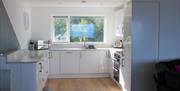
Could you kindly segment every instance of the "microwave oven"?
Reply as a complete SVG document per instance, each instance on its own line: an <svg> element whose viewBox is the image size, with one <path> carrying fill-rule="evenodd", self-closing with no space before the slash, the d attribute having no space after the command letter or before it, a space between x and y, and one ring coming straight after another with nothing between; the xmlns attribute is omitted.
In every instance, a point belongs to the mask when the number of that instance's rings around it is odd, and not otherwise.
<svg viewBox="0 0 180 91"><path fill-rule="evenodd" d="M30 40L29 45L29 50L48 50L49 48L49 43L47 41L43 40Z"/></svg>

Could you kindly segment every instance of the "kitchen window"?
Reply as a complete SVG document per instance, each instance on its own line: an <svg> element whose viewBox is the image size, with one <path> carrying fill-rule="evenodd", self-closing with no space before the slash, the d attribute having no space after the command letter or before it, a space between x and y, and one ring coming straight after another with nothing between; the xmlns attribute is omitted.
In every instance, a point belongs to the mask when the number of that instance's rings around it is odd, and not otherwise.
<svg viewBox="0 0 180 91"><path fill-rule="evenodd" d="M73 43L90 42L104 42L104 16L53 16L53 42L57 42L64 43L62 42L69 43Z"/></svg>
<svg viewBox="0 0 180 91"><path fill-rule="evenodd" d="M53 19L53 41L58 42L68 42L69 41L68 30L68 17L62 16L54 16Z"/></svg>

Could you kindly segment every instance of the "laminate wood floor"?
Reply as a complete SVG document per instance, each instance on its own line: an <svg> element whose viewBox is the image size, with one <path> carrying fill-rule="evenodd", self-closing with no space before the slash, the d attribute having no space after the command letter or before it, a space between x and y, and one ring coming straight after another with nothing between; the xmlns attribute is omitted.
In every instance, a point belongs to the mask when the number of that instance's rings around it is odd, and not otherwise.
<svg viewBox="0 0 180 91"><path fill-rule="evenodd" d="M51 91L122 91L120 87L113 81L112 80L111 78L81 78L83 79L79 78L81 79L77 78L79 79L56 79L48 80L47 84L51 89Z"/></svg>

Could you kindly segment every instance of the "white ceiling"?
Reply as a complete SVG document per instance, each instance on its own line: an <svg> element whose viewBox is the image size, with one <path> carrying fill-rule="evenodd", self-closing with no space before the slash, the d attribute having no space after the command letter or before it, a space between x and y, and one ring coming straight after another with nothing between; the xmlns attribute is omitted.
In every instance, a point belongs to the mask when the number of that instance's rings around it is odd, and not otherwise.
<svg viewBox="0 0 180 91"><path fill-rule="evenodd" d="M127 2L131 0L20 0L23 1L33 6L34 7L39 7L44 6L48 7L46 6L53 7L118 7Z"/></svg>

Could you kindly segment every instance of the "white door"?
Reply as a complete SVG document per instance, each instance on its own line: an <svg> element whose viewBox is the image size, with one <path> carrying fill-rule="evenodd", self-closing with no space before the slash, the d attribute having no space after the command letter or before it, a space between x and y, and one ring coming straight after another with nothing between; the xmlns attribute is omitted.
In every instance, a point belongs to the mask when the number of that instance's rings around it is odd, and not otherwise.
<svg viewBox="0 0 180 91"><path fill-rule="evenodd" d="M52 51L51 53L52 53L51 57L52 56L50 59L50 75L56 75L60 74L60 57L59 59L60 55L60 52L56 51Z"/></svg>
<svg viewBox="0 0 180 91"><path fill-rule="evenodd" d="M61 70L61 74L79 74L79 64L80 52L78 51L62 51L61 56L61 67L60 65Z"/></svg>
<svg viewBox="0 0 180 91"><path fill-rule="evenodd" d="M80 67L80 73L98 73L98 66L100 58L99 60L99 58L98 51L83 51L81 52Z"/></svg>
<svg viewBox="0 0 180 91"><path fill-rule="evenodd" d="M109 51L99 51L99 58L100 56L99 65L99 73L108 73L109 64L108 63L108 59L107 52Z"/></svg>

